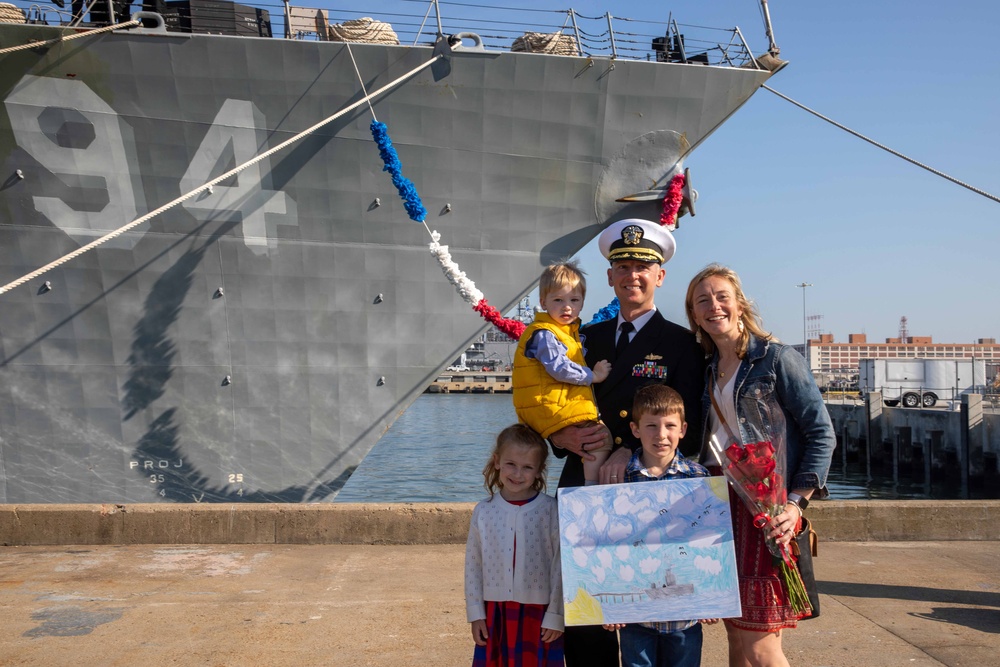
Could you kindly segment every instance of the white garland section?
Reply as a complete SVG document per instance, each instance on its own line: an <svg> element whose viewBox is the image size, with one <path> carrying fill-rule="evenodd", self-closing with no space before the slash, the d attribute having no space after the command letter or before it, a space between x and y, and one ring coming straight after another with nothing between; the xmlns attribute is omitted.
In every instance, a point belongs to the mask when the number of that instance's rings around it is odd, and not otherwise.
<svg viewBox="0 0 1000 667"><path fill-rule="evenodd" d="M452 258L448 246L439 244L441 234L435 230L431 232L432 241L429 245L430 252L435 256L447 278L455 287L464 300L474 307L484 298L484 294L479 290L473 282Z"/></svg>

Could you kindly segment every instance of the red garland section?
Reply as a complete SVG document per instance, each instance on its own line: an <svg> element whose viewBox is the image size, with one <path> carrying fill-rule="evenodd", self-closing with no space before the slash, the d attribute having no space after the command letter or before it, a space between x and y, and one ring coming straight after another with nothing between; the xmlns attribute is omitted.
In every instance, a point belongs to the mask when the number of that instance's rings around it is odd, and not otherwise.
<svg viewBox="0 0 1000 667"><path fill-rule="evenodd" d="M683 174L676 174L671 180L664 201L663 211L660 218L660 223L671 229L676 225L678 213L683 202L683 189L685 178Z"/></svg>
<svg viewBox="0 0 1000 667"><path fill-rule="evenodd" d="M518 340L526 327L524 323L518 320L503 318L500 312L495 308L489 305L485 297L473 306L473 310L480 313L482 317L493 325L513 340Z"/></svg>

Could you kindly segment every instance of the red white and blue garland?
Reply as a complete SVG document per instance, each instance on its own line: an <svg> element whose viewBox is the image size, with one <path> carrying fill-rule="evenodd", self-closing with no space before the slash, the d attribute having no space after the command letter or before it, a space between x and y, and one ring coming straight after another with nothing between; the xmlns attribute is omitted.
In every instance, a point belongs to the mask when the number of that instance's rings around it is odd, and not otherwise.
<svg viewBox="0 0 1000 667"><path fill-rule="evenodd" d="M497 309L489 305L484 295L453 259L447 246L440 243L441 236L439 232L428 230L432 240L429 249L440 265L445 275L465 301L485 319L514 340L518 340L526 327L524 323L518 320L504 318ZM413 183L402 175L401 163L388 135L387 125L373 119L370 128L384 164L383 171L388 171L404 203L404 207L412 220L423 223L426 229L426 210Z"/></svg>
<svg viewBox="0 0 1000 667"><path fill-rule="evenodd" d="M453 259L447 246L440 243L441 233L427 229L433 241L429 245L430 250L437 260L447 278L466 302L487 321L495 326L513 340L518 340L526 327L524 323L518 320L506 318L495 308L489 304L485 296ZM370 128L384 164L383 171L389 172L410 218L425 225L427 212L413 183L402 175L402 166L384 123L373 119ZM680 173L673 176L667 190L660 222L672 231L676 228L677 217L683 201L684 174ZM609 305L599 310L588 325L617 317L620 305L616 296Z"/></svg>

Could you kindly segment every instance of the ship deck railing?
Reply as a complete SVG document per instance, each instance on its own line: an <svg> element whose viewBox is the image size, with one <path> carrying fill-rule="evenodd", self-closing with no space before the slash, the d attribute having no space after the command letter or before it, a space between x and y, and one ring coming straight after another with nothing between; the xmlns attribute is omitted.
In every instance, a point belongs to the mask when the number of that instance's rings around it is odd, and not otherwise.
<svg viewBox="0 0 1000 667"><path fill-rule="evenodd" d="M443 35L474 35L479 41L473 46L489 51L511 51L517 41L529 33L549 35L560 33L575 47L576 55L614 59L639 60L733 67L756 67L756 59L738 27L716 28L679 22L667 9L656 19L636 19L607 13L593 17L570 9L544 9L528 6L505 7L459 2L407 0L380 3L381 10L374 11L360 3L355 10L338 3L312 3L309 7L272 1L235 6L250 10L263 10L261 34L255 36L325 41L329 39L328 26L368 17L389 23L402 45L431 46L438 38L439 29ZM35 1L7 0L23 11L28 23L93 27L107 24L93 20L108 17L108 6L115 0L88 0L84 5L67 0ZM126 4L128 0L118 0L117 9L119 23L139 11L167 12L179 5L201 5L199 12L203 16L230 10L222 7L233 4L218 0L148 0ZM186 29L167 20L167 30L182 32ZM86 8L81 21L76 21L74 15L82 5ZM286 30L286 8L291 19Z"/></svg>

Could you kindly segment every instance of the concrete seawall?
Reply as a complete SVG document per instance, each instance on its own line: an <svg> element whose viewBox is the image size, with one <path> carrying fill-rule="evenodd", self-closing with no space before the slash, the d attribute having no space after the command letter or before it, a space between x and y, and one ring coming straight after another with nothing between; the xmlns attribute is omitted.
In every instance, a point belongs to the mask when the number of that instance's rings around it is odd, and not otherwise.
<svg viewBox="0 0 1000 667"><path fill-rule="evenodd" d="M474 503L422 504L252 504L0 505L0 546L77 545L204 544L401 545L464 544ZM863 501L815 501L806 512L822 540L852 542L879 541L901 541L1000 540L1000 500L945 500Z"/></svg>

